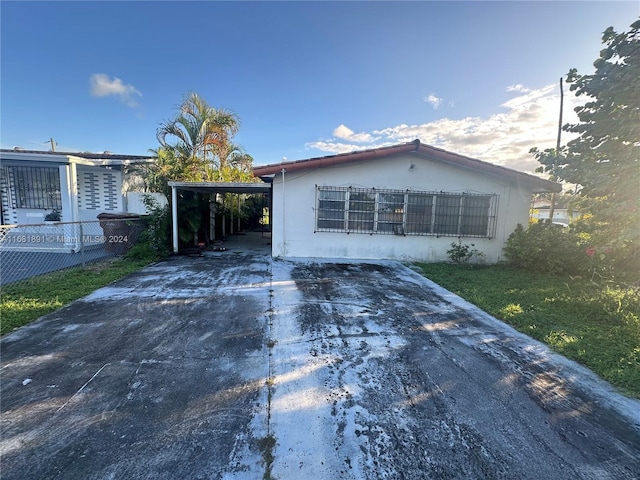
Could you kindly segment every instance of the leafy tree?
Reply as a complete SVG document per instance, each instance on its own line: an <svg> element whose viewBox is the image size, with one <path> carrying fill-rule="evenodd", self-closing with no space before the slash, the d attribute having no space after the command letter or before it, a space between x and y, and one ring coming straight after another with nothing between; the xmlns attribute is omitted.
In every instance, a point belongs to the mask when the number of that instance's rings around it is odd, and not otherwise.
<svg viewBox="0 0 640 480"><path fill-rule="evenodd" d="M585 104L575 108L580 123L564 125L563 130L580 135L560 149L532 150L533 154L543 166L543 170L563 181L576 184L581 212L588 214L585 219L591 223L591 241L594 245L614 247L620 264L637 271L640 254L640 197L638 193L640 182L640 19L632 24L629 31L618 34L610 27L605 30L602 39L605 48L601 50L599 58L594 62L595 72L590 75L578 73L576 69L571 69L567 76L567 82L576 95L588 97Z"/></svg>
<svg viewBox="0 0 640 480"><path fill-rule="evenodd" d="M589 266L585 260L585 249L580 235L571 230L557 226L547 220L534 223L528 226L526 231L520 223L514 232L509 236L504 249L504 253L512 266L535 272L542 272L558 274L567 274L586 273Z"/></svg>

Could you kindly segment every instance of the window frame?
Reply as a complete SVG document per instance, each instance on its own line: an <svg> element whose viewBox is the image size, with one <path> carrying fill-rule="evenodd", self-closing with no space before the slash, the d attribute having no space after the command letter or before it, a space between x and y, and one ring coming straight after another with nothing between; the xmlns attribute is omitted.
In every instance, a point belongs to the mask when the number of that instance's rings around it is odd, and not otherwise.
<svg viewBox="0 0 640 480"><path fill-rule="evenodd" d="M321 231L344 231L347 220L346 193L340 191L330 190L324 190L316 189L316 228ZM336 195L336 197L344 197L342 198L331 198L331 195L326 198L322 198L321 191L332 193L344 193L344 195ZM332 227L330 223L327 223L320 228L320 222L335 222L334 225L340 225L342 222L342 227L338 226ZM334 207L335 208L321 208L321 202L325 202ZM342 218L334 214L341 212L342 210ZM342 208L341 210L337 204L342 203ZM325 212L325 215L320 216L320 212Z"/></svg>
<svg viewBox="0 0 640 480"><path fill-rule="evenodd" d="M443 192L346 187L316 186L315 232L324 232L413 236L457 237L482 238L495 238L498 206L498 195L494 193ZM322 208L323 197L328 194L322 192L334 192L328 195L336 195L338 191L343 196L342 207L331 209ZM327 220L326 212L344 211L340 218L332 227L320 224ZM373 210L362 206L373 201ZM371 197L365 202L361 199ZM352 200L357 195L358 200Z"/></svg>

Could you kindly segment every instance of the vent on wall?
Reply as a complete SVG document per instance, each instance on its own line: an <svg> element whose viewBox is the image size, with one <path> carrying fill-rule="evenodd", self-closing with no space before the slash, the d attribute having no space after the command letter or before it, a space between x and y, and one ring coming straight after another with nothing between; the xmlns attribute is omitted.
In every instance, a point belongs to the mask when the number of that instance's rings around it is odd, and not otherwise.
<svg viewBox="0 0 640 480"><path fill-rule="evenodd" d="M79 208L89 210L112 211L117 211L119 208L119 191L120 187L116 173L111 172L83 171L79 176Z"/></svg>

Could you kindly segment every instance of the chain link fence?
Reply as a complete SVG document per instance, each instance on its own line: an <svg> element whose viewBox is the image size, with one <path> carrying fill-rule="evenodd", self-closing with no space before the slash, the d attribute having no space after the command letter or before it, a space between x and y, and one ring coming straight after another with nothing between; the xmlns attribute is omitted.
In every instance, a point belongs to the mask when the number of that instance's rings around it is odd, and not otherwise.
<svg viewBox="0 0 640 480"><path fill-rule="evenodd" d="M119 218L115 215L101 214L98 221L74 222L54 222L42 224L22 225L0 225L0 285L5 285L55 271L85 266L93 262L124 254L135 244L144 228L144 221L139 218Z"/></svg>

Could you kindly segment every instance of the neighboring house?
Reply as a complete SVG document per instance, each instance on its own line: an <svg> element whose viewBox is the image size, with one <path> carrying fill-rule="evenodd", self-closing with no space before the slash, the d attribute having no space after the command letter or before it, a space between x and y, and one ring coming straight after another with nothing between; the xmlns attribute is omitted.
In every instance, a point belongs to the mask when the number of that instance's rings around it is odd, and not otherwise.
<svg viewBox="0 0 640 480"><path fill-rule="evenodd" d="M539 220L545 220L549 219L551 206L550 200L544 199L537 199L532 202L530 214L531 217ZM555 207L552 221L559 224L568 225L573 221L580 218L580 213L575 211L570 211L566 208Z"/></svg>
<svg viewBox="0 0 640 480"><path fill-rule="evenodd" d="M554 208L553 223L568 225L573 221L581 217L579 212L570 212L565 208ZM540 208L538 209L533 209L531 213L531 217L540 220L545 220L549 219L550 213L550 208Z"/></svg>
<svg viewBox="0 0 640 480"><path fill-rule="evenodd" d="M527 226L532 193L561 191L561 185L541 178L422 144L417 140L409 143L351 153L255 167L254 174L272 183L272 254L277 257L307 257L416 260L432 262L448 260L447 252L458 239L484 253L486 262L493 263L502 258L502 250L507 239L519 223Z"/></svg>
<svg viewBox="0 0 640 480"><path fill-rule="evenodd" d="M0 155L1 225L18 225L42 223L46 215L55 210L59 211L63 222L96 220L98 214L105 212L120 212L125 210L122 191L123 177L123 168L128 164L152 161L151 157L105 153L77 153L30 151L19 149L8 150L2 149Z"/></svg>

